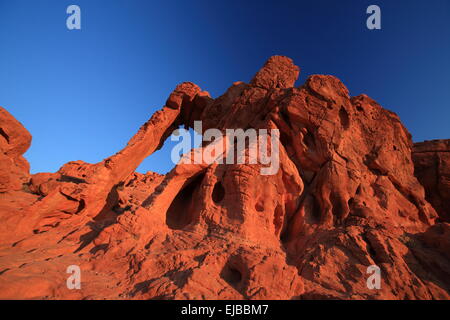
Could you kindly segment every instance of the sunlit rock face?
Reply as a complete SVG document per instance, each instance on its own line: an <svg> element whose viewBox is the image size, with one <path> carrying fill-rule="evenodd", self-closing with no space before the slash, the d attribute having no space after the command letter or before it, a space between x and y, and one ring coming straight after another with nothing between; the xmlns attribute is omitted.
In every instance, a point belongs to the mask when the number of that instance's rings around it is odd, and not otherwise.
<svg viewBox="0 0 450 320"><path fill-rule="evenodd" d="M153 115L121 151L96 164L75 161L65 164L58 172L29 175L28 166L22 155L30 145L31 135L5 110L0 108L0 220L0 298L47 299L450 299L449 222L445 204L449 199L447 142L438 143L439 147L415 144L413 154L411 136L396 114L383 108L366 95L352 97L339 79L326 75L310 76L302 86L294 87L301 70L287 57L275 56L270 58L249 83L236 82L221 96L215 99L191 82L181 83L170 95L164 107ZM262 175L263 163L179 163L167 175L135 173L136 169L145 158L161 147L164 142L181 125L204 132L213 128L224 134L228 129L267 130L267 145L278 144L277 171ZM81 290L68 290L66 268L71 265L80 266L82 278ZM368 286L369 266L377 266L381 272L379 289ZM184 157L192 159L211 145L207 142ZM251 154L256 144L245 144L244 154ZM279 132L277 140L272 140L273 132ZM194 125L201 120L201 130ZM225 153L217 156L223 161Z"/></svg>

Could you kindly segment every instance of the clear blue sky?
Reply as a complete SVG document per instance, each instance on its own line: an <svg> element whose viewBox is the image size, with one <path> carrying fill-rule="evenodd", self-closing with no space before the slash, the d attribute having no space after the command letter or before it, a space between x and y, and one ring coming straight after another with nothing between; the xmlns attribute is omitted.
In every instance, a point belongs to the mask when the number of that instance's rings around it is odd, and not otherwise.
<svg viewBox="0 0 450 320"><path fill-rule="evenodd" d="M269 56L277 54L290 56L302 69L299 84L312 74L331 74L339 77L354 96L365 92L385 107L398 113L416 141L450 137L450 0L366 1L362 0L294 1L228 0L224 1L64 0L0 0L0 104L21 121L33 136L32 146L26 154L33 172L55 171L66 162L74 160L97 162L121 149L153 112L163 106L166 99L175 86L182 81L193 81L216 97L221 94L236 80L248 81ZM173 165L170 160L170 146L166 146L142 164L138 171L167 172ZM69 31L66 27L66 8L72 4L80 5L82 12L82 31ZM382 30L371 31L366 28L366 8L371 4L378 4L382 11Z"/></svg>

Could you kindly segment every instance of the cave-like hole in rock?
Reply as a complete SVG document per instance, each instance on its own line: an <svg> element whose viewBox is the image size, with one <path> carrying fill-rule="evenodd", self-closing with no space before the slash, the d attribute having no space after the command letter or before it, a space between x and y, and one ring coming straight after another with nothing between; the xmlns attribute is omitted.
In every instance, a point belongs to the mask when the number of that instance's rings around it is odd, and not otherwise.
<svg viewBox="0 0 450 320"><path fill-rule="evenodd" d="M284 247L285 244L286 245L289 241L289 233L287 227L280 235L280 240Z"/></svg>
<svg viewBox="0 0 450 320"><path fill-rule="evenodd" d="M348 206L351 207L352 207L355 201L355 200L352 196L348 201Z"/></svg>
<svg viewBox="0 0 450 320"><path fill-rule="evenodd" d="M4 138L9 145L9 136L1 127L0 130L0 136Z"/></svg>
<svg viewBox="0 0 450 320"><path fill-rule="evenodd" d="M257 212L263 212L264 210L264 202L262 198L260 198L255 204L255 208Z"/></svg>
<svg viewBox="0 0 450 320"><path fill-rule="evenodd" d="M187 183L177 195L172 202L168 210L166 216L166 222L169 228L178 230L183 228L192 223L195 216L195 195L199 188L201 184L204 177L204 173L202 173L193 178L189 181Z"/></svg>
<svg viewBox="0 0 450 320"><path fill-rule="evenodd" d="M341 199L340 199L339 195L335 194L331 194L330 199L332 206L332 212L334 217L342 217L344 210Z"/></svg>
<svg viewBox="0 0 450 320"><path fill-rule="evenodd" d="M222 279L228 283L231 286L236 289L237 289L239 285L242 281L242 273L235 267L227 263L223 269L220 275Z"/></svg>
<svg viewBox="0 0 450 320"><path fill-rule="evenodd" d="M212 198L215 203L219 203L220 202L224 199L225 195L225 190L221 182L219 181L220 182L216 182L215 186L214 186L212 194Z"/></svg>
<svg viewBox="0 0 450 320"><path fill-rule="evenodd" d="M316 224L320 222L322 218L322 209L320 203L317 198L313 195L311 198L311 207L310 211L312 220L312 222Z"/></svg>
<svg viewBox="0 0 450 320"><path fill-rule="evenodd" d="M349 114L348 113L344 107L341 107L339 111L339 115L340 121L344 129L348 129L350 124Z"/></svg>

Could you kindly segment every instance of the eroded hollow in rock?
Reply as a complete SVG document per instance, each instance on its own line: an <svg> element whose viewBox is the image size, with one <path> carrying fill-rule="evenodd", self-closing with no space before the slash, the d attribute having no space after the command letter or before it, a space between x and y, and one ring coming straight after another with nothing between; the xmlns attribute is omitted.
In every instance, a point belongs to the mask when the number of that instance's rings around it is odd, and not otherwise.
<svg viewBox="0 0 450 320"><path fill-rule="evenodd" d="M237 268L229 262L228 262L223 269L220 275L222 279L228 283L228 284L234 288L239 291L240 284L241 284L243 279L242 272Z"/></svg>
<svg viewBox="0 0 450 320"><path fill-rule="evenodd" d="M261 198L259 198L257 202L255 204L255 210L258 212L263 212L264 210L264 200Z"/></svg>
<svg viewBox="0 0 450 320"><path fill-rule="evenodd" d="M166 214L166 222L169 228L178 230L182 229L188 225L192 223L195 217L195 195L199 188L204 178L204 174L200 174L190 180L181 190L174 199L171 204Z"/></svg>
<svg viewBox="0 0 450 320"><path fill-rule="evenodd" d="M345 130L349 128L350 122L349 115L345 108L343 107L341 107L339 111L339 115L340 121L342 125Z"/></svg>
<svg viewBox="0 0 450 320"><path fill-rule="evenodd" d="M215 203L219 203L220 202L224 199L225 195L225 190L221 182L219 181L220 182L216 182L212 194L212 198Z"/></svg>

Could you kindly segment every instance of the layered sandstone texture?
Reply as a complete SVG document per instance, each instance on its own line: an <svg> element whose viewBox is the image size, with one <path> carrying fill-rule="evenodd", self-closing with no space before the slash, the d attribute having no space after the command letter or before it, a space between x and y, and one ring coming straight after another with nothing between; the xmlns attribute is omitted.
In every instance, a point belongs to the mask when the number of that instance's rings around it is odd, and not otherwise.
<svg viewBox="0 0 450 320"><path fill-rule="evenodd" d="M413 145L411 136L396 114L385 109L366 95L352 97L340 79L327 75L310 76L302 86L295 86L300 70L288 57L276 56L270 58L249 83L236 82L221 96L215 99L191 82L182 83L171 93L164 107L153 115L121 151L96 164L77 161L67 163L56 173L29 174L29 167L22 155L30 145L31 135L5 109L0 109L0 298L7 299L450 299L450 236L448 202L450 198L449 141L439 141ZM264 164L179 163L166 176L151 172L144 174L134 172L141 162L160 147L173 131L181 125L193 129L195 121L202 121L202 131L215 128L225 134L226 129L279 129L279 170L273 175L261 175ZM66 268L78 265L81 271L81 289L68 289ZM381 288L367 287L367 268L374 265L381 269ZM184 156L193 158L210 146L206 143ZM245 150L248 155L257 146L249 143Z"/></svg>

